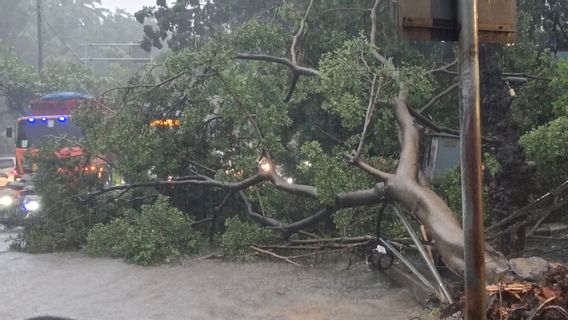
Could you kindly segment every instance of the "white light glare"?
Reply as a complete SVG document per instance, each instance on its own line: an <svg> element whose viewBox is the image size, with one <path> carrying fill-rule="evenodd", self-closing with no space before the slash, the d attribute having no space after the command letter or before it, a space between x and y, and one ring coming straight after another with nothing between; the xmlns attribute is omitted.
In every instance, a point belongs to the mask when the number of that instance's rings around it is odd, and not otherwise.
<svg viewBox="0 0 568 320"><path fill-rule="evenodd" d="M28 211L34 211L38 210L40 206L38 201L34 200L32 200L24 204L24 208Z"/></svg>
<svg viewBox="0 0 568 320"><path fill-rule="evenodd" d="M0 197L0 206L10 206L12 204L13 200L13 198L11 196L7 195Z"/></svg>

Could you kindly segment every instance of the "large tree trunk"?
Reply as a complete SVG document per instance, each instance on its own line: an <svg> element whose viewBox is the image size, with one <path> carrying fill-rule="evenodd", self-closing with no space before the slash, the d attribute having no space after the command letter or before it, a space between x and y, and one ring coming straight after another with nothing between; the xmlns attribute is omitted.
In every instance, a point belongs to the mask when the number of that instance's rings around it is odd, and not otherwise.
<svg viewBox="0 0 568 320"><path fill-rule="evenodd" d="M396 119L402 134L402 148L399 163L396 174L385 180L384 194L387 198L399 202L421 222L430 232L434 239L436 247L446 265L458 275L463 275L464 267L464 236L463 231L455 215L442 198L437 195L428 185L425 179L421 179L418 160L419 133L414 118L410 115L408 107L403 99L399 98L395 104L395 111ZM488 249L485 254L487 282L492 283L498 281L504 274L509 269L506 258L498 253Z"/></svg>
<svg viewBox="0 0 568 320"><path fill-rule="evenodd" d="M501 166L493 177L489 176L488 210L495 221L500 221L512 213L528 204L528 197L534 185L534 166L527 165L523 150L519 143L518 127L513 118L511 107L513 100L506 85L503 81L498 62L497 47L489 45L482 45L480 51L482 111L485 129L492 134L494 141L491 146L491 152ZM523 254L525 239L525 227L520 227L504 234L497 240L497 249L504 254L510 256L519 256Z"/></svg>
<svg viewBox="0 0 568 320"><path fill-rule="evenodd" d="M443 260L449 268L459 275L463 275L464 269L464 236L463 231L455 215L443 200L427 186L420 185L415 182L408 180L395 181L391 184L387 185L385 192L390 195L394 199L402 204L417 217L420 221L430 232L435 242L436 247L441 255ZM489 283L494 283L498 281L508 269L507 259L503 256L491 250L486 250L485 258L486 264L486 278Z"/></svg>

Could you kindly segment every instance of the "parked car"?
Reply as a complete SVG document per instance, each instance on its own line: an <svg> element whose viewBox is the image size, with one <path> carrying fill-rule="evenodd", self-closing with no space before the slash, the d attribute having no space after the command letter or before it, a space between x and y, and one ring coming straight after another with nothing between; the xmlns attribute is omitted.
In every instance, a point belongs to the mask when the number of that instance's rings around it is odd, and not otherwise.
<svg viewBox="0 0 568 320"><path fill-rule="evenodd" d="M17 176L16 165L16 157L0 157L0 187L4 187L10 182L14 182Z"/></svg>

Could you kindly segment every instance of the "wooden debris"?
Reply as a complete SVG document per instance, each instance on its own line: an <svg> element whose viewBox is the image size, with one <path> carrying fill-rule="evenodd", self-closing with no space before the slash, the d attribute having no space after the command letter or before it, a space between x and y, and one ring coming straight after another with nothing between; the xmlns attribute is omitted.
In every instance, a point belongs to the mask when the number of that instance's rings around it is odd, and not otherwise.
<svg viewBox="0 0 568 320"><path fill-rule="evenodd" d="M250 247L251 249L260 253L266 254L271 256L285 261L293 265L300 267L305 267L305 266L294 261L287 257L279 255L273 252L266 250L261 249L257 247L251 245Z"/></svg>

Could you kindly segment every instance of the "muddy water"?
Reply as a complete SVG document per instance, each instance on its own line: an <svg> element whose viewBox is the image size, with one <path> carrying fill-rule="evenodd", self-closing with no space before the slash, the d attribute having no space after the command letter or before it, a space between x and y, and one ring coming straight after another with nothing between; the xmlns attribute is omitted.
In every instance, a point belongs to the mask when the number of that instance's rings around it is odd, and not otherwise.
<svg viewBox="0 0 568 320"><path fill-rule="evenodd" d="M366 266L361 263L356 264L348 271L341 270L345 265L329 265L316 269L304 269L281 263L261 262L250 264L229 263L218 260L188 260L179 265L154 267L142 267L126 264L119 260L91 258L78 254L56 254L34 255L5 251L6 247L3 242L0 246L0 319L21 319L42 315L54 315L84 320L185 319L199 320L230 319L318 320L415 319L429 319L426 312L408 297L404 290L394 287L382 275L366 270ZM5 238L6 233L0 232L0 239Z"/></svg>

